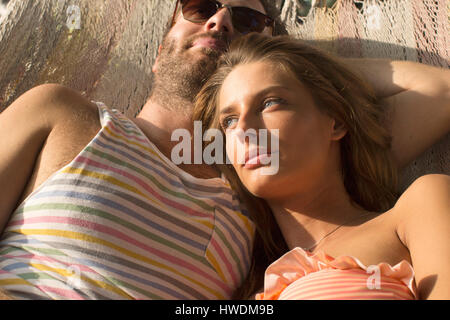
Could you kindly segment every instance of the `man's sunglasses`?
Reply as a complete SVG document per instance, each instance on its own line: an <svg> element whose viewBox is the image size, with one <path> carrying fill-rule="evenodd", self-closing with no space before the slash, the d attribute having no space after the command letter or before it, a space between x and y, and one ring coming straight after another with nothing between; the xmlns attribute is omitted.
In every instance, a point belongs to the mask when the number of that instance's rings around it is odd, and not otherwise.
<svg viewBox="0 0 450 320"><path fill-rule="evenodd" d="M173 27L178 10L179 5L181 2L181 10L184 19L197 24L203 24L213 16L221 9L225 7L229 10L232 18L233 27L240 33L245 34L252 32L262 32L267 27L272 27L273 32L274 20L268 16L256 10L246 7L232 6L213 0L177 0L177 2L171 24Z"/></svg>

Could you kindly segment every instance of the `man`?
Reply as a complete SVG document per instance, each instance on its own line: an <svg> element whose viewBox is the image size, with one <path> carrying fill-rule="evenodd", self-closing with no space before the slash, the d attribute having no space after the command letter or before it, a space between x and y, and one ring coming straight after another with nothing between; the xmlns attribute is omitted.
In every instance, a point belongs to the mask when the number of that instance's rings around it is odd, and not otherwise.
<svg viewBox="0 0 450 320"><path fill-rule="evenodd" d="M155 78L152 94L138 116L131 121L103 106L87 101L78 93L58 85L43 85L26 92L0 115L0 232L4 232L0 244L0 288L13 298L96 299L152 299L227 299L242 282L249 269L254 226L240 206L229 186L214 168L206 165L174 165L170 160L172 148L179 142L171 141L172 131L182 128L193 132L191 116L193 99L204 81L214 70L215 62L231 40L246 31L236 18L238 14L247 14L246 18L266 12L260 0L224 0L219 3L192 0L182 1L183 9L176 12L173 25L164 40L154 66ZM414 76L418 74L429 80L426 87L435 94L448 94L448 85L437 69L415 64L391 63L387 61L352 61L361 73L367 75L381 97L395 97L396 103L391 103L394 139L392 152L402 167L448 131L449 107L433 104L433 116L429 111L424 112L422 105L431 101L424 95L416 95L414 101L408 93L414 88ZM272 33L272 26L268 23L259 32ZM232 11L237 6L253 9L249 11ZM413 122L419 130L421 136L409 127ZM425 115L419 126L414 119ZM256 22L265 23L269 21L261 16ZM191 13L209 13L199 18ZM220 3L232 6L224 9Z"/></svg>

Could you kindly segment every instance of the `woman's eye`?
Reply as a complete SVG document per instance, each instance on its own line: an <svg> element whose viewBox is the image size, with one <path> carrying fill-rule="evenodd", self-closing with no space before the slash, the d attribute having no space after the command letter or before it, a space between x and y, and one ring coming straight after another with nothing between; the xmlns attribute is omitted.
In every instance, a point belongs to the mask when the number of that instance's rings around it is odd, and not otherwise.
<svg viewBox="0 0 450 320"><path fill-rule="evenodd" d="M283 104L284 102L284 100L280 99L268 99L263 102L263 109L265 109L271 107L275 105Z"/></svg>
<svg viewBox="0 0 450 320"><path fill-rule="evenodd" d="M221 125L224 130L228 129L234 125L236 124L238 119L234 117L226 117L221 121Z"/></svg>

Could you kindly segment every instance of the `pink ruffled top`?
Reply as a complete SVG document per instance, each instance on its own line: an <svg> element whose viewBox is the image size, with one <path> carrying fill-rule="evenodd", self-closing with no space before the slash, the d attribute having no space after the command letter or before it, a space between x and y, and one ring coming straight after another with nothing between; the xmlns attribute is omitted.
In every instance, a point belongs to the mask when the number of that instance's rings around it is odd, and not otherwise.
<svg viewBox="0 0 450 320"><path fill-rule="evenodd" d="M388 300L411 300L418 299L414 282L414 272L411 264L404 260L394 266L384 263L367 267L361 263L358 259L351 256L341 256L335 259L323 252L311 253L299 248L295 248L284 255L268 267L265 274L264 292L256 295L256 300L308 300L312 299L325 300L379 299Z"/></svg>

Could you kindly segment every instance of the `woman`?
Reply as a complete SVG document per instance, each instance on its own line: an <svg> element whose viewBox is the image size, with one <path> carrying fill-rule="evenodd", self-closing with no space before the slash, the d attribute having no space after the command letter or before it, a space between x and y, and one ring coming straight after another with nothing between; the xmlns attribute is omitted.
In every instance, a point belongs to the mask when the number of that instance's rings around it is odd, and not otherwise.
<svg viewBox="0 0 450 320"><path fill-rule="evenodd" d="M233 167L222 164L221 168L235 187L242 183L241 196L247 199L254 212L261 239L255 249L255 260L248 286L250 290L258 289L258 282L262 277L261 260L272 261L275 254L283 254L286 249L282 240L272 238L271 213L279 226L289 251L269 266L265 274L264 291L256 296L261 299L449 299L450 261L450 177L443 175L430 175L419 178L399 198L397 194L397 175L390 151L391 138L384 124L382 108L377 102L372 89L337 60L297 40L285 37L269 38L262 35L252 34L233 43L228 54L220 60L218 70L197 96L195 120L201 120L209 127L222 129L225 134L227 155L237 155L236 148L244 148L247 155L243 164L231 157ZM247 139L238 139L237 131L265 129L278 137L279 146L270 145L266 148L251 145ZM279 156L279 171L274 175L261 174L267 164L262 159ZM258 149L257 157L248 157L249 150Z"/></svg>

